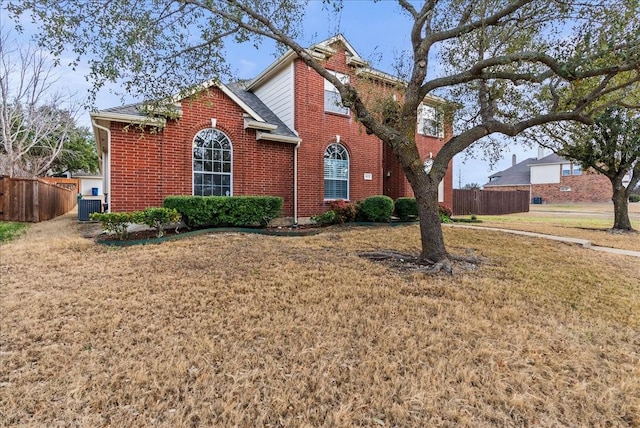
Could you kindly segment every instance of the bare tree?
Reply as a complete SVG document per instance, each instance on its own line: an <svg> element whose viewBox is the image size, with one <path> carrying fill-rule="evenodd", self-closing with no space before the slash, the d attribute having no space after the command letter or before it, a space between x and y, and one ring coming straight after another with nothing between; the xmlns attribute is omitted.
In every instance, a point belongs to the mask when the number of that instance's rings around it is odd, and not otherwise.
<svg viewBox="0 0 640 428"><path fill-rule="evenodd" d="M445 247L437 204L438 186L454 156L486 137L499 134L512 137L534 127L548 123L571 120L590 123L594 105L602 96L612 96L640 79L640 14L636 0L591 0L584 2L557 0L426 0L422 2L398 0L399 9L404 16L412 48L405 56L402 95L395 103L393 120L379 116L355 83L342 82L296 40L305 4L301 1L279 0L111 0L107 8L100 2L73 2L65 0L23 0L8 7L16 16L28 11L42 23L41 42L58 55L69 45L77 55L94 54L91 65L96 91L106 82L120 80L126 90L137 90L153 99L169 87L172 92L211 78L226 75L224 40L251 41L258 46L265 37L274 40L281 47L288 49L338 89L344 105L351 108L360 122L391 149L400 163L417 199L422 246L420 260L438 270L451 271L451 257ZM437 154L430 171L426 172L415 142L418 107L429 94L438 94L456 102L458 118L453 136ZM340 8L343 2L329 0L325 2ZM432 60L437 60L440 67L428 67ZM361 7L376 7L360 2ZM590 85L579 84L587 79Z"/></svg>
<svg viewBox="0 0 640 428"><path fill-rule="evenodd" d="M54 72L54 62L49 59L46 51L29 46L22 46L11 39L9 32L0 31L0 123L1 127L0 154L0 175L34 177L44 175L61 152L75 126L75 115L79 110L79 104L73 102L73 98L53 89L59 78Z"/></svg>

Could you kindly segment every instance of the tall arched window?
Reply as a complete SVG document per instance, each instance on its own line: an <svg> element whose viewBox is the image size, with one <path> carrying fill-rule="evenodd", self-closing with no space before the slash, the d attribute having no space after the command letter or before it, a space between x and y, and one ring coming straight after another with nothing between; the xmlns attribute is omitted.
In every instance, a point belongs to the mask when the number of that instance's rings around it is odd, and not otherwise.
<svg viewBox="0 0 640 428"><path fill-rule="evenodd" d="M201 130L195 137L193 144L193 191L194 195L206 196L232 196L232 147L231 142L227 135L217 129L211 128Z"/></svg>
<svg viewBox="0 0 640 428"><path fill-rule="evenodd" d="M324 155L324 199L329 200L342 199L349 200L349 157L346 148L340 144L335 143L328 146Z"/></svg>

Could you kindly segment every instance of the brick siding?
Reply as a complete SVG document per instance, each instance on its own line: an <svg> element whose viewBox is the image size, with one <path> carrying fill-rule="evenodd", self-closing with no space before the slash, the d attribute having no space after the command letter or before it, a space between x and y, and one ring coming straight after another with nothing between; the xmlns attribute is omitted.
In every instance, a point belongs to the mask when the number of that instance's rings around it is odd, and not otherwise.
<svg viewBox="0 0 640 428"><path fill-rule="evenodd" d="M532 197L541 197L544 203L599 203L610 202L612 197L612 190L610 181L603 175L591 171L587 171L578 176L561 176L560 183L550 184L535 184L531 186L531 193ZM571 189L568 191L563 191L563 189Z"/></svg>
<svg viewBox="0 0 640 428"><path fill-rule="evenodd" d="M111 184L110 209L114 212L139 210L153 206L160 206L167 195L192 195L192 147L194 137L200 130L211 127L211 118L217 119L216 127L230 138L233 150L232 191L234 195L271 195L284 197L284 217L293 216L293 144L258 141L254 130L244 130L243 110L216 87L196 97L182 101L183 116L178 120L169 120L165 128L156 132L148 128L141 130L134 125L127 126L116 122L111 122ZM349 191L350 199L356 201L378 194L386 194L394 198L412 195L412 191L396 159L377 137L367 134L365 128L351 116L324 112L324 79L300 60L295 60L294 67L295 103L295 128L302 140L298 155L298 216L303 217L313 216L327 210L324 198L324 153L327 146L336 142L336 135L340 135L340 143L348 150L350 162ZM451 126L445 126L445 140L418 135L416 140L421 158L426 159L431 151L434 156L451 135ZM326 63L326 68L350 75L353 83L357 80L352 67L346 64L345 50L336 45L337 51ZM445 203L451 204L453 199L452 182L452 169L451 164L445 176ZM365 180L365 174L371 174L371 180Z"/></svg>

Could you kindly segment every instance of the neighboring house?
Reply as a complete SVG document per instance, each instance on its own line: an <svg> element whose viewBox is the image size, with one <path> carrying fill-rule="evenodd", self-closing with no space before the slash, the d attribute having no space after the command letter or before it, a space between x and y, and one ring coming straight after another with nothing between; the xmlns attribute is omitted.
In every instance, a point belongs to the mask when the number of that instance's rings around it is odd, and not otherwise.
<svg viewBox="0 0 640 428"><path fill-rule="evenodd" d="M107 109L90 114L102 164L104 192L110 212L138 210L160 205L167 195L272 195L284 198L284 216L294 223L325 211L329 201L340 199L358 201L372 195L384 194L394 198L412 195L411 189L393 153L375 135L369 135L348 109L342 106L335 87L302 62L293 52L288 51L254 79L242 85L214 83L203 85L199 93L175 101L175 108L161 112L138 104ZM355 85L367 85L375 90L366 93L392 93L399 82L395 77L370 68L345 39L338 35L307 50L340 78ZM446 101L428 96L421 105L416 140L423 161L434 156L451 135L451 123L444 124L439 112ZM439 200L452 205L452 170L451 165L440 187Z"/></svg>
<svg viewBox="0 0 640 428"><path fill-rule="evenodd" d="M592 170L583 171L580 164L563 158L555 154L544 156L541 151L538 158L529 158L517 164L514 154L512 167L489 176L489 182L482 187L487 190L528 190L533 203L565 203L610 202L612 195L611 185L607 177Z"/></svg>

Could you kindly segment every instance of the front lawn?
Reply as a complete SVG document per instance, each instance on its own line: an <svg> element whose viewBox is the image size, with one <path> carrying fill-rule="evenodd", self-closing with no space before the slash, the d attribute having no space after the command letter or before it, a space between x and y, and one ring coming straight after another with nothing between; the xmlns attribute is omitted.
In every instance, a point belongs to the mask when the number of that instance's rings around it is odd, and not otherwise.
<svg viewBox="0 0 640 428"><path fill-rule="evenodd" d="M0 420L10 426L464 426L640 426L640 275L635 258L590 251L581 247L488 231L447 228L443 231L450 251L485 258L480 266L461 264L455 276L408 273L360 258L359 252L386 249L410 253L418 250L418 225L331 230L315 236L281 237L235 233L202 235L156 245L110 248L81 237L71 216L32 226L26 234L0 248Z"/></svg>

